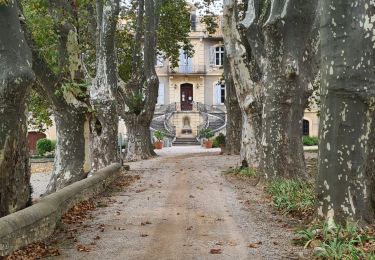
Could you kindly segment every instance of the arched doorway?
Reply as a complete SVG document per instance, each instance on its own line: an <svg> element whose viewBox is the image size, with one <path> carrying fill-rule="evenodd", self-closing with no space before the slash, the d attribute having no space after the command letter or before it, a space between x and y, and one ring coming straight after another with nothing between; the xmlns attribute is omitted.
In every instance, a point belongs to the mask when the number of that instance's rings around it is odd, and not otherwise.
<svg viewBox="0 0 375 260"><path fill-rule="evenodd" d="M303 127L302 131L304 136L308 136L310 135L309 132L309 121L304 119L303 120Z"/></svg>
<svg viewBox="0 0 375 260"><path fill-rule="evenodd" d="M181 110L184 111L191 111L193 106L193 85L189 83L183 83L185 84L181 84L181 92L180 90L181 96L180 98L181 102Z"/></svg>

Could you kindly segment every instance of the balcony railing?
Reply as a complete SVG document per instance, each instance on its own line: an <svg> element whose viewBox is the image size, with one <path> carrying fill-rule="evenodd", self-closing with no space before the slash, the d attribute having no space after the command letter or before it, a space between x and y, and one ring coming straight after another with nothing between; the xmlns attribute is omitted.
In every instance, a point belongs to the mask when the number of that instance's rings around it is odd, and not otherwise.
<svg viewBox="0 0 375 260"><path fill-rule="evenodd" d="M206 72L206 66L204 65L180 65L179 67L173 68L169 68L169 73L172 74L205 74Z"/></svg>

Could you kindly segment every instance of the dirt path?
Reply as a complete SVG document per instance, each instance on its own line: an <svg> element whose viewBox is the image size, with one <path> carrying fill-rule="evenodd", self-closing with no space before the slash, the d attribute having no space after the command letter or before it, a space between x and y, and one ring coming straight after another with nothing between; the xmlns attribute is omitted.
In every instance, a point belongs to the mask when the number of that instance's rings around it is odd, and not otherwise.
<svg viewBox="0 0 375 260"><path fill-rule="evenodd" d="M93 213L94 217L83 230L79 230L77 241L73 243L61 242L58 246L62 254L59 259L184 259L289 259L295 249L290 246L289 240L292 235L290 230L284 228L281 222L267 223L274 220L275 216L266 209L259 212L250 212L248 207L245 207L239 191L226 181L221 173L237 162L238 158L231 156L220 156L216 153L201 153L203 154L164 155L155 159L131 164L131 174L138 174L142 178L123 191L115 194L111 199L117 201L108 207L100 208ZM89 252L77 252L77 242L90 248ZM221 254L212 254L210 249L221 249ZM256 248L249 248L250 243L256 244ZM254 190L254 196L260 195Z"/></svg>

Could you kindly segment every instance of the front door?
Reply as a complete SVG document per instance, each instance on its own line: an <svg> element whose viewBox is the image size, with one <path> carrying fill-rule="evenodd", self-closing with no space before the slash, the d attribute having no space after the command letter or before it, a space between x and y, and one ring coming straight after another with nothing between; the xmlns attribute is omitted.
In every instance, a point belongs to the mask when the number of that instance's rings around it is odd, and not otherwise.
<svg viewBox="0 0 375 260"><path fill-rule="evenodd" d="M191 84L186 83L181 85L181 110L184 111L191 111L193 106L193 85Z"/></svg>

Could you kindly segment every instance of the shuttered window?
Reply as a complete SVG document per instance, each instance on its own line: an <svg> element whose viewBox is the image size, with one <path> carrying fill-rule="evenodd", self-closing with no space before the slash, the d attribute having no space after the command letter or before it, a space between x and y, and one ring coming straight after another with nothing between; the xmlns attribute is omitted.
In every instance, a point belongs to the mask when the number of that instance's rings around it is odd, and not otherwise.
<svg viewBox="0 0 375 260"><path fill-rule="evenodd" d="M165 97L164 92L165 91L164 84L162 83L159 84L158 95L157 104L162 105L164 105L165 101Z"/></svg>

